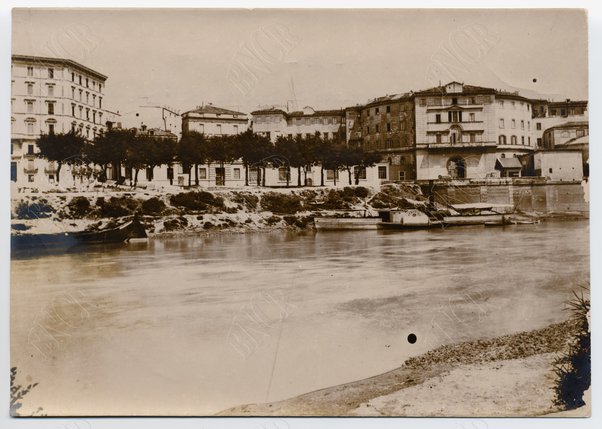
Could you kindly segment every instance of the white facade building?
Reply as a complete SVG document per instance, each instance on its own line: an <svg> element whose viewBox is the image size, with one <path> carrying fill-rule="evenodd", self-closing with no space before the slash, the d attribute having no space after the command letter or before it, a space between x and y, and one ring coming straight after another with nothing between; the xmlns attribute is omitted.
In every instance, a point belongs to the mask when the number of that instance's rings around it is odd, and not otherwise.
<svg viewBox="0 0 602 429"><path fill-rule="evenodd" d="M56 165L36 156L38 152L35 142L40 135L51 133L66 133L72 130L79 132L88 139L92 139L107 127L107 122L113 123L116 119L116 114L106 109L104 98L105 84L107 76L69 59L51 58L21 55L13 55L11 69L11 180L21 186L43 186L56 182ZM69 169L65 167L61 171L61 178L70 176Z"/></svg>

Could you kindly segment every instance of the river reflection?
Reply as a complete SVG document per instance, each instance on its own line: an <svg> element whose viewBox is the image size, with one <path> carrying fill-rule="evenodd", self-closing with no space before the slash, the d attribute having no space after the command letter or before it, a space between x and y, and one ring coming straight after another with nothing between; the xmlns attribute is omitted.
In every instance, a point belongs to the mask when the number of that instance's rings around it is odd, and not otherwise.
<svg viewBox="0 0 602 429"><path fill-rule="evenodd" d="M561 309L573 288L589 279L588 222L547 223L499 228L466 227L453 229L405 232L275 233L156 239L143 243L13 260L11 298L11 364L19 367L19 376L40 383L26 398L21 412L26 415L41 406L48 415L131 414L210 414L241 403L271 401L384 372L400 365L405 359L441 344L538 328L567 317ZM409 332L418 335L416 344L406 342Z"/></svg>

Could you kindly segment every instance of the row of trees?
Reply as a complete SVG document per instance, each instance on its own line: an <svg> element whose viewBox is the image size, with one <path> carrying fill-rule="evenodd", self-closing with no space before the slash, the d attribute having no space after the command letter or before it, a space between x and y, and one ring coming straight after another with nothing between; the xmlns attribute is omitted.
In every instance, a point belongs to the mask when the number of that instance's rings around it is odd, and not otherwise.
<svg viewBox="0 0 602 429"><path fill-rule="evenodd" d="M57 163L57 181L62 165L97 165L103 170L105 177L108 166L113 165L117 166L122 165L134 171L133 182L136 186L138 179L138 172L142 169L150 169L149 176L152 180L154 168L163 165L170 165L174 162L180 163L184 171L188 173L190 186L192 182L192 171L194 167L194 183L199 185L198 166L216 164L223 169L225 164L241 160L245 168L245 184L249 185L249 172L251 168L261 169L263 174L257 176L257 185L265 184L265 169L269 167L277 167L286 169L286 183L290 186L290 169L297 169L297 186L302 186L307 180L307 173L315 166L321 166L321 185L324 186L324 170L344 170L348 172L349 184L352 184L353 167L360 167L355 173L355 184L359 182L359 171L363 168L372 166L380 160L378 154L364 151L359 143L346 144L343 139L338 140L325 138L319 133L303 137L279 137L273 145L267 137L253 133L250 129L238 135L208 137L203 134L195 132L186 132L178 142L146 134L137 134L135 130L113 129L100 134L93 141L88 141L78 133L56 134L43 135L37 140L40 156Z"/></svg>

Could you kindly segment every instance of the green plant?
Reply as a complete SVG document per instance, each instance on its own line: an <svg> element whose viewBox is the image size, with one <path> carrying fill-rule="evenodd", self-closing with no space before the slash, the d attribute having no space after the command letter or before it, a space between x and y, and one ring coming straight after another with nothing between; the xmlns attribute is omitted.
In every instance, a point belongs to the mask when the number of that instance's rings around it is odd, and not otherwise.
<svg viewBox="0 0 602 429"><path fill-rule="evenodd" d="M171 196L169 201L171 205L197 211L204 211L211 207L220 209L224 208L224 199L209 192L203 191L196 192L195 190L191 192L180 193Z"/></svg>
<svg viewBox="0 0 602 429"><path fill-rule="evenodd" d="M76 196L69 202L67 206L72 217L77 218L82 218L89 214L91 205L90 201L86 197L80 196Z"/></svg>
<svg viewBox="0 0 602 429"><path fill-rule="evenodd" d="M272 192L268 192L262 196L260 203L262 210L266 211L270 211L274 213L293 214L302 210L301 198L296 195L290 195Z"/></svg>
<svg viewBox="0 0 602 429"><path fill-rule="evenodd" d="M156 215L161 214L166 207L166 204L160 199L156 197L153 197L149 199L142 202L141 206L143 214L152 215Z"/></svg>
<svg viewBox="0 0 602 429"><path fill-rule="evenodd" d="M588 316L590 309L590 299L584 295L583 289L580 294L574 291L574 297L568 304L568 308L571 313L571 319L576 332L569 344L567 351L560 356L554 361L553 365L557 380L555 388L555 404L567 409L574 409L584 405L583 394L591 385L591 343ZM589 288L585 286L584 290L589 294Z"/></svg>
<svg viewBox="0 0 602 429"><path fill-rule="evenodd" d="M50 213L54 211L53 207L45 203L45 199L40 201L41 202L28 204L28 203L24 201L20 202L15 211L16 219L32 219L45 218L50 217Z"/></svg>

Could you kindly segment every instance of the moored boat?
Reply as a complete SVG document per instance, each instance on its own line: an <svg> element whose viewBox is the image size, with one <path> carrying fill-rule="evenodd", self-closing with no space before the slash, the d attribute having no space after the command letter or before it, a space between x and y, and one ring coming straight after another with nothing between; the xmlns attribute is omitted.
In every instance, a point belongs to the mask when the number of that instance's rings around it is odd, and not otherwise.
<svg viewBox="0 0 602 429"><path fill-rule="evenodd" d="M339 217L318 217L314 218L315 229L324 231L329 230L333 231L338 230L373 230L377 229L377 225L381 223L381 219L377 217L351 217L347 218Z"/></svg>
<svg viewBox="0 0 602 429"><path fill-rule="evenodd" d="M96 231L69 232L53 234L17 234L11 236L11 247L13 251L28 249L50 250L53 249L66 249L82 245L88 245L118 243L122 243L135 238L147 238L146 230L135 215L131 220L117 227Z"/></svg>

